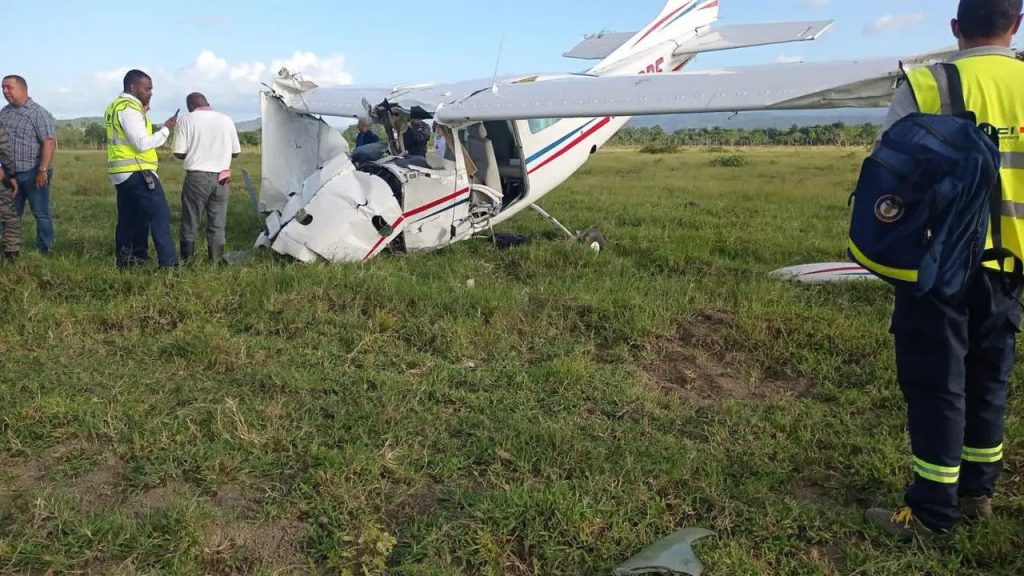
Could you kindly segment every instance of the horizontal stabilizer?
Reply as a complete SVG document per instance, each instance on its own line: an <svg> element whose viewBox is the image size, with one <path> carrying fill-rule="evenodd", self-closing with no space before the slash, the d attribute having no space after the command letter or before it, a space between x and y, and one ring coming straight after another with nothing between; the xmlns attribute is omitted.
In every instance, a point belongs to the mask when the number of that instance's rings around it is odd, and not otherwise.
<svg viewBox="0 0 1024 576"><path fill-rule="evenodd" d="M636 35L636 32L628 32L624 33L601 33L588 36L579 44L571 50L563 54L564 57L588 60L602 60L607 57L624 44L631 38Z"/></svg>
<svg viewBox="0 0 1024 576"><path fill-rule="evenodd" d="M785 43L816 40L834 24L833 20L821 21L785 22L726 26L707 31L695 37L676 41L681 43L675 51L675 55L683 55ZM635 35L635 31L624 33L602 33L591 35L563 56L573 58L588 60L601 60L608 57Z"/></svg>
<svg viewBox="0 0 1024 576"><path fill-rule="evenodd" d="M675 51L675 55L683 55L785 43L816 40L833 25L835 21L822 21L789 22L737 25L721 27L681 43Z"/></svg>

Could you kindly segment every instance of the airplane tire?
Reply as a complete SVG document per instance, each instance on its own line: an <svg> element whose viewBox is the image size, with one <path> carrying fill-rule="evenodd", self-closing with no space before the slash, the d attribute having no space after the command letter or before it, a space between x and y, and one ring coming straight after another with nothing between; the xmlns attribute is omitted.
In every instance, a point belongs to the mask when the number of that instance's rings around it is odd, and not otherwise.
<svg viewBox="0 0 1024 576"><path fill-rule="evenodd" d="M606 246L606 240L602 232L595 228L592 228L583 232L578 235L579 241L589 248L593 251L598 253L604 250Z"/></svg>

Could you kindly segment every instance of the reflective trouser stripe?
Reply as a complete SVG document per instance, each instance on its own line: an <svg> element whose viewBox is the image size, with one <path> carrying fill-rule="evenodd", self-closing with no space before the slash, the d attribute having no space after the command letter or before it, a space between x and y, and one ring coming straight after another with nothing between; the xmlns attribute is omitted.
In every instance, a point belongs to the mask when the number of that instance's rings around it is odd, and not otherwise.
<svg viewBox="0 0 1024 576"><path fill-rule="evenodd" d="M914 456L913 463L913 469L915 473L924 479L943 484L955 484L959 481L960 466L948 467L931 464L920 459Z"/></svg>
<svg viewBox="0 0 1024 576"><path fill-rule="evenodd" d="M994 448L983 449L966 447L963 450L963 460L974 463L995 463L1003 460L1003 446L1002 444Z"/></svg>
<svg viewBox="0 0 1024 576"><path fill-rule="evenodd" d="M1001 155L1001 167L1004 169L1024 169L1024 152L1003 152Z"/></svg>

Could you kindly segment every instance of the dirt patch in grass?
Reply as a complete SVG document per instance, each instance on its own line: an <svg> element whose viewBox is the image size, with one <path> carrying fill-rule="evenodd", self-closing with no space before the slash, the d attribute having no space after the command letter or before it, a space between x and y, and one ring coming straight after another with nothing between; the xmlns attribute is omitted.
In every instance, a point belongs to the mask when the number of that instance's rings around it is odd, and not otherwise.
<svg viewBox="0 0 1024 576"><path fill-rule="evenodd" d="M809 388L808 382L798 378L778 379L752 375L743 367L748 365L742 353L728 346L725 334L736 327L736 318L728 313L707 310L680 328L674 337L656 339L648 344L651 360L644 369L651 381L664 390L681 394L688 399L700 403L709 403L724 399L744 401L768 401L802 396Z"/></svg>
<svg viewBox="0 0 1024 576"><path fill-rule="evenodd" d="M60 444L41 453L37 459L0 459L0 503L7 501L26 491L55 489L65 491L71 495L74 501L91 508L108 505L114 502L117 492L117 487L125 466L114 454L105 453L100 455L93 471L66 478L63 469L73 457L96 453L94 446L72 441Z"/></svg>
<svg viewBox="0 0 1024 576"><path fill-rule="evenodd" d="M813 544L804 549L803 556L814 564L826 569L826 574L832 575L848 574L849 572L845 556L842 550L838 545L829 543L823 543L821 544Z"/></svg>
<svg viewBox="0 0 1024 576"><path fill-rule="evenodd" d="M97 508L109 505L115 502L118 496L118 487L125 468L121 460L109 453L104 458L96 470L72 481L69 486L76 500L91 508Z"/></svg>
<svg viewBox="0 0 1024 576"><path fill-rule="evenodd" d="M440 507L442 502L441 488L431 482L415 489L406 497L385 511L385 524L391 531L397 531L406 523L427 517Z"/></svg>
<svg viewBox="0 0 1024 576"><path fill-rule="evenodd" d="M39 461L14 459L0 459L0 506L5 505L18 494L40 484L45 477L45 469Z"/></svg>
<svg viewBox="0 0 1024 576"><path fill-rule="evenodd" d="M135 513L151 511L169 507L189 496L190 490L188 485L180 482L169 482L168 484L149 490L138 495L131 500L126 507L128 511Z"/></svg>
<svg viewBox="0 0 1024 576"><path fill-rule="evenodd" d="M297 570L308 566L303 546L311 530L307 525L293 520L277 520L263 523L235 522L216 523L209 526L202 535L204 562L212 572L245 573L260 569L276 574Z"/></svg>
<svg viewBox="0 0 1024 576"><path fill-rule="evenodd" d="M797 500L803 504L825 508L831 508L838 505L829 493L827 488L813 482L801 481L794 484L794 494Z"/></svg>
<svg viewBox="0 0 1024 576"><path fill-rule="evenodd" d="M219 509L226 517L235 518L246 518L250 517L256 508L253 502L247 497L243 488L237 485L231 484L217 487L210 499L213 505Z"/></svg>

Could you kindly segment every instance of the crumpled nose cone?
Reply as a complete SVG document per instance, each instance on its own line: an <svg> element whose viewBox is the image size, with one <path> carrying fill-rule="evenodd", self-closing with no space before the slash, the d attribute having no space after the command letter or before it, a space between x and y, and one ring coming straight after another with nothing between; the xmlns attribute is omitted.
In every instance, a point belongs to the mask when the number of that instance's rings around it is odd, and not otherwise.
<svg viewBox="0 0 1024 576"><path fill-rule="evenodd" d="M391 189L385 181L375 176L356 171L349 158L340 155L304 181L302 193L291 196L283 210L272 212L267 220L267 231L257 242L257 246L268 246L276 252L310 264L321 259L333 262L359 262L376 255L401 231L402 210Z"/></svg>

